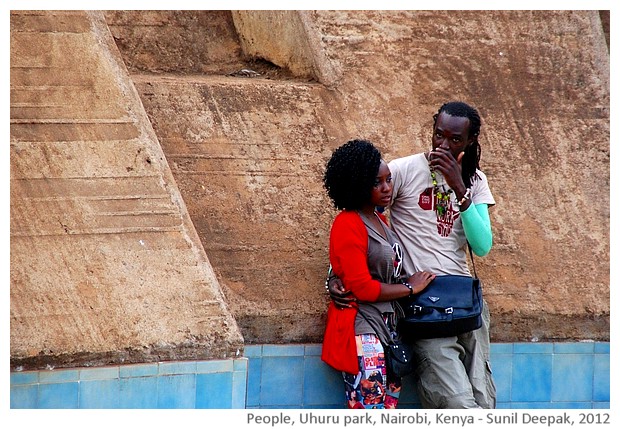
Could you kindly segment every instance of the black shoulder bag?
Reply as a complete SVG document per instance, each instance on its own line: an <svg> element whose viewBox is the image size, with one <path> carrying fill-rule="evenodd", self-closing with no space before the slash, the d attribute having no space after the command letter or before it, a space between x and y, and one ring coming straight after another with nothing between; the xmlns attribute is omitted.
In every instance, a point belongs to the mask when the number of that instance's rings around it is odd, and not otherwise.
<svg viewBox="0 0 620 429"><path fill-rule="evenodd" d="M421 292L412 296L399 299L398 303L402 308L404 315L398 322L398 332L405 340L413 340L425 338L434 338L454 336L480 328L482 324L482 315L483 302L481 281L477 276L471 246L468 245L474 271L474 277L455 275L448 275L438 276Z"/></svg>

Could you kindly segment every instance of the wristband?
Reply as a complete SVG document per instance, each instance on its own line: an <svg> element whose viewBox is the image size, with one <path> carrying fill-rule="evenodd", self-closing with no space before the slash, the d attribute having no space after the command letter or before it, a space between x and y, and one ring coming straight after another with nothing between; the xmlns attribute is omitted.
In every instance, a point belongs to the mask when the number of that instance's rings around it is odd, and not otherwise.
<svg viewBox="0 0 620 429"><path fill-rule="evenodd" d="M409 296L413 295L413 289L411 285L407 282L406 281L402 281L402 284L406 286L409 290Z"/></svg>
<svg viewBox="0 0 620 429"><path fill-rule="evenodd" d="M470 188L467 188L465 193L463 197L460 201L455 202L455 205L460 208L466 201L470 198L471 190Z"/></svg>
<svg viewBox="0 0 620 429"><path fill-rule="evenodd" d="M325 283L325 288L329 293L329 282L333 277L337 277L333 274L332 265L330 264L327 275Z"/></svg>
<svg viewBox="0 0 620 429"><path fill-rule="evenodd" d="M332 274L326 278L325 284L325 288L329 293L329 281L337 277L337 276Z"/></svg>

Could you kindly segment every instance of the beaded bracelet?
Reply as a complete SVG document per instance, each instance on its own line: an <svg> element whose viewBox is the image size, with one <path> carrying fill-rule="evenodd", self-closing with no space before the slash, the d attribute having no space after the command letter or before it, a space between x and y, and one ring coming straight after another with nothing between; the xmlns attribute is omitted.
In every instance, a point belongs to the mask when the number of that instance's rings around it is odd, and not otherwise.
<svg viewBox="0 0 620 429"><path fill-rule="evenodd" d="M325 283L325 288L329 293L329 282L331 279L336 277L333 273L332 267L330 263Z"/></svg>
<svg viewBox="0 0 620 429"><path fill-rule="evenodd" d="M460 201L456 202L455 201L455 205L459 207L459 208L470 198L471 190L470 188L467 188L465 193L463 197Z"/></svg>
<svg viewBox="0 0 620 429"><path fill-rule="evenodd" d="M401 283L406 286L409 290L409 296L410 296L414 294L412 286L406 281L403 280Z"/></svg>

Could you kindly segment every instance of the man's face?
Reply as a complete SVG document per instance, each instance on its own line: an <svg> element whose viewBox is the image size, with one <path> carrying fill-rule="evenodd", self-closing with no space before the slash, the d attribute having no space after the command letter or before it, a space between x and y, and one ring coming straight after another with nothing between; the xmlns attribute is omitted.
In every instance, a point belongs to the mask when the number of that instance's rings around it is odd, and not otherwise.
<svg viewBox="0 0 620 429"><path fill-rule="evenodd" d="M470 122L468 118L464 117L452 116L444 112L439 114L433 130L432 144L433 150L440 147L450 151L455 159L458 159L458 155L462 152L471 144L471 140L469 136L469 128Z"/></svg>

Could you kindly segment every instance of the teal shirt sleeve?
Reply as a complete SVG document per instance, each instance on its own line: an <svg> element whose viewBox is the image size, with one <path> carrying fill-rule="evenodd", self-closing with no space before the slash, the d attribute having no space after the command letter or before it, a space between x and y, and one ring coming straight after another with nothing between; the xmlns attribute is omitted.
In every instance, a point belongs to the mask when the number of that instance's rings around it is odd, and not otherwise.
<svg viewBox="0 0 620 429"><path fill-rule="evenodd" d="M464 211L460 213L465 234L474 254L478 256L484 256L488 254L491 249L493 238L488 208L487 204L472 204Z"/></svg>

